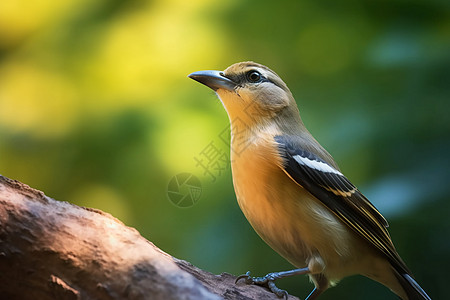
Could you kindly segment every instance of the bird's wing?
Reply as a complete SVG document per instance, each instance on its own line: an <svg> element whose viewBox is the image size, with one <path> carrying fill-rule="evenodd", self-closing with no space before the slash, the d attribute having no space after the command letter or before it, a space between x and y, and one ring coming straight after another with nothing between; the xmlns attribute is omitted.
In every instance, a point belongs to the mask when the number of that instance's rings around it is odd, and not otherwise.
<svg viewBox="0 0 450 300"><path fill-rule="evenodd" d="M318 199L347 225L354 230L367 241L376 247L385 254L394 266L399 267L403 271L409 273L407 268L397 253L387 230L388 224L386 220L364 195L338 170L313 153L304 149L285 136L276 136L275 141L277 142L280 153L284 161L283 169L288 176L298 184L307 190Z"/></svg>

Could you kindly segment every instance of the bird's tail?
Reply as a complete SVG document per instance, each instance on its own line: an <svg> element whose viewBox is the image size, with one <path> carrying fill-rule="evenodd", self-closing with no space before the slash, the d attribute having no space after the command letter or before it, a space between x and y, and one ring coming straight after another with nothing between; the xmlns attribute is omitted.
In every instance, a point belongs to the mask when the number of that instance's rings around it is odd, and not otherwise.
<svg viewBox="0 0 450 300"><path fill-rule="evenodd" d="M401 285L408 297L408 300L431 300L431 299L415 280L409 274L405 273L402 274L397 271L394 271L395 274Z"/></svg>

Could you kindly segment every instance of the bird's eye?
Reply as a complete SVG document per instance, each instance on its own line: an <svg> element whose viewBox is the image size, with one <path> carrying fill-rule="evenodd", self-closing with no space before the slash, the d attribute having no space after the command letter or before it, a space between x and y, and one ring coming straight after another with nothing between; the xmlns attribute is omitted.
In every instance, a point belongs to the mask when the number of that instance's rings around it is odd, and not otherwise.
<svg viewBox="0 0 450 300"><path fill-rule="evenodd" d="M262 76L259 72L255 71L249 71L247 74L247 78L250 82L255 83L261 81L262 77Z"/></svg>

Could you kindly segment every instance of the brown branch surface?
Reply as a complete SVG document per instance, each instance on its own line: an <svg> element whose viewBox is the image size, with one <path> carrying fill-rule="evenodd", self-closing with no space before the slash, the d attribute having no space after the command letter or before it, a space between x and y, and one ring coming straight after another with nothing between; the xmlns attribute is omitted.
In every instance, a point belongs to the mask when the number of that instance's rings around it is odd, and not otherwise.
<svg viewBox="0 0 450 300"><path fill-rule="evenodd" d="M0 176L0 299L174 299L278 299L275 295L260 287L234 284L235 277L229 274L215 275L200 269L187 262L172 257L141 236L136 229L128 227L112 216L99 210L81 207L65 202L54 200L20 182Z"/></svg>

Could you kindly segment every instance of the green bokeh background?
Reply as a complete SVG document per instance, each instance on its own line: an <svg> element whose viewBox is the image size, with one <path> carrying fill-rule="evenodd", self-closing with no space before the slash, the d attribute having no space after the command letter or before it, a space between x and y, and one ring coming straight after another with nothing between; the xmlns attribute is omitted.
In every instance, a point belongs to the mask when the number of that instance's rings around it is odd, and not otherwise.
<svg viewBox="0 0 450 300"><path fill-rule="evenodd" d="M249 270L258 275L292 267L263 243L250 227L237 206L229 169L217 174L215 180L196 165L195 159L212 142L224 153L230 152L220 135L229 126L226 114L213 92L186 77L190 72L207 69L222 69L238 61L253 60L269 66L283 78L295 95L307 127L335 158L343 171L371 200L389 220L391 234L399 252L413 271L418 281L435 300L448 298L446 288L450 263L450 156L450 3L442 0L338 1L246 1L171 0L167 1L70 0L61 1L17 0L0 2L0 174L25 182L54 198L107 211L139 231L163 250L211 272L240 274ZM386 288L360 276L345 279L323 295L322 299L397 299ZM202 196L191 208L178 208L167 199L167 185L172 177L183 172L194 174L202 182ZM303 299L313 287L304 276L280 281L278 285Z"/></svg>

